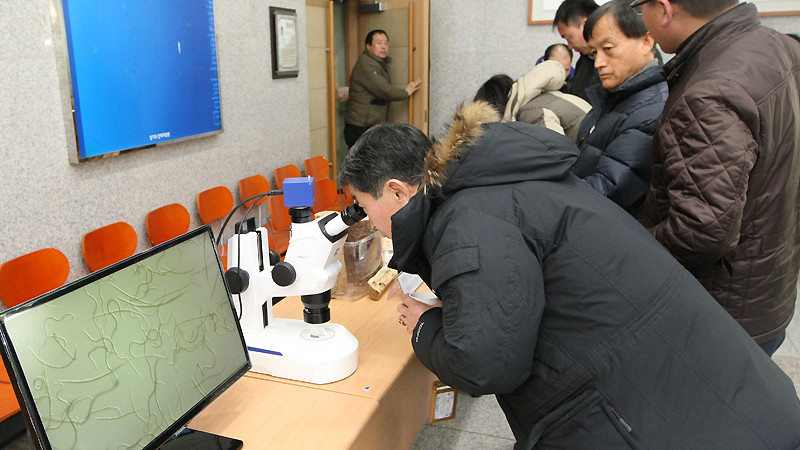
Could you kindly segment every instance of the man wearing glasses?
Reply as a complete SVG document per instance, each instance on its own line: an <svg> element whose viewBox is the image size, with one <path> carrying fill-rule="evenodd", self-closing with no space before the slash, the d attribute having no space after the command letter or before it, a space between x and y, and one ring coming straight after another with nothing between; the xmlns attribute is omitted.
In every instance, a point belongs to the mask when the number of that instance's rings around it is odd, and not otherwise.
<svg viewBox="0 0 800 450"><path fill-rule="evenodd" d="M785 330L794 315L800 259L800 81L800 49L790 37L760 25L756 6L736 0L641 0L630 5L641 10L643 22L664 51L677 54L663 69L669 85L669 98L654 130L652 178L645 204L643 222L653 236L683 264L771 357L785 339Z"/></svg>

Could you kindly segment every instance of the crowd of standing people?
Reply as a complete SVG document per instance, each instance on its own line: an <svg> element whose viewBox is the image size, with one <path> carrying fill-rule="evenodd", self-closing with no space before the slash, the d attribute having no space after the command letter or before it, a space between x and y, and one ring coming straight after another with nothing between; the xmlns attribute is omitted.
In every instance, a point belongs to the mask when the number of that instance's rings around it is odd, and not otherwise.
<svg viewBox="0 0 800 450"><path fill-rule="evenodd" d="M472 394L495 394L517 440L515 449L800 449L800 401L791 380L771 361L794 314L800 268L800 41L761 25L755 5L734 0L614 0L599 7L593 0L564 0L552 24L568 43L549 47L541 63L518 80L501 73L480 86L473 102L458 109L447 134L433 142L413 125L381 123L371 127L354 143L340 169L340 178L382 233L394 240L393 268L420 275L441 301L431 306L406 298L398 308L400 324L406 327L419 360L444 382ZM565 56L571 49L581 53L574 70ZM673 58L664 65L656 44Z"/></svg>

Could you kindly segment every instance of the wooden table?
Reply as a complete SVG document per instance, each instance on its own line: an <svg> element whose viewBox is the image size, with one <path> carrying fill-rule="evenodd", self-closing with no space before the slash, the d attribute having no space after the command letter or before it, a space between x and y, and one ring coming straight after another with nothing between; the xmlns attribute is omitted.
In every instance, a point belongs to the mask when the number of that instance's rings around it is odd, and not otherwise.
<svg viewBox="0 0 800 450"><path fill-rule="evenodd" d="M391 297L373 301L366 296L354 301L346 299L333 299L330 304L332 322L345 326L359 341L359 360L356 372L344 380L324 385L318 385L278 378L251 372L238 381L192 421L189 427L243 440L245 449L293 449L318 448L327 450L344 449L389 449L406 450L410 447L429 415L432 384L436 377L419 362L414 354L406 328L398 324L396 308L403 295L399 290ZM302 304L298 298L288 298L274 306L275 317L302 318Z"/></svg>

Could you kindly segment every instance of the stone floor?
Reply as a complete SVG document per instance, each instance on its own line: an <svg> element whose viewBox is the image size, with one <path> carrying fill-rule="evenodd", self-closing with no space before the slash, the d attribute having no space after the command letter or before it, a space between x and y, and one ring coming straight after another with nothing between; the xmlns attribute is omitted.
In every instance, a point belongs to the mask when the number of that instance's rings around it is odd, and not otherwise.
<svg viewBox="0 0 800 450"><path fill-rule="evenodd" d="M461 392L458 398L456 415L454 419L424 426L410 450L512 450L514 442L513 436L502 412L493 396L485 396L474 398ZM800 302L794 319L787 330L787 339L773 357L774 361L791 377L800 396L800 318ZM31 450L26 436L22 436L1 450Z"/></svg>

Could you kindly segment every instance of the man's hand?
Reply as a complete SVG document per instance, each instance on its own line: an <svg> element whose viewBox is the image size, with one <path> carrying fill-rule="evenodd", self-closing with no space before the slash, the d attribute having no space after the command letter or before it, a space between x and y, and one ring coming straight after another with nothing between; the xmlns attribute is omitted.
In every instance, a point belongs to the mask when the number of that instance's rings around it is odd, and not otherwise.
<svg viewBox="0 0 800 450"><path fill-rule="evenodd" d="M400 314L399 319L399 323L406 326L407 332L411 335L417 324L421 315L429 309L442 306L441 300L438 300L436 304L430 305L417 301L406 295L403 298L402 303L398 305L397 309Z"/></svg>
<svg viewBox="0 0 800 450"><path fill-rule="evenodd" d="M404 89L407 91L409 96L410 96L420 88L421 83L421 79L417 79L416 81L413 81L407 85Z"/></svg>

